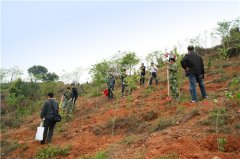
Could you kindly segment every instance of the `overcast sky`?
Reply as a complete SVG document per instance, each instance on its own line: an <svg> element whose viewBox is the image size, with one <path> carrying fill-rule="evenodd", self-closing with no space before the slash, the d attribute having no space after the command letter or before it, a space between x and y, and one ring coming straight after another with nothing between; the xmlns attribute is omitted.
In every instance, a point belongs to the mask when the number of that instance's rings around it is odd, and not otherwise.
<svg viewBox="0 0 240 159"><path fill-rule="evenodd" d="M175 46L179 47L179 42L183 44L186 43L186 39L192 38L200 34L204 34L206 29L208 34L216 28L218 21L235 19L240 16L240 2L238 1L151 1L83 1L48 1L1 1L1 67L6 68L18 66L25 71L30 67L34 65L40 65L44 66L51 72L61 74L63 69L67 71L72 71L78 67L82 67L87 68L103 59L111 57L119 51L134 51L139 57L143 58L149 53L156 50L170 50ZM207 47L211 45L208 39ZM84 75L82 81L88 77ZM185 52L185 46L181 51Z"/></svg>

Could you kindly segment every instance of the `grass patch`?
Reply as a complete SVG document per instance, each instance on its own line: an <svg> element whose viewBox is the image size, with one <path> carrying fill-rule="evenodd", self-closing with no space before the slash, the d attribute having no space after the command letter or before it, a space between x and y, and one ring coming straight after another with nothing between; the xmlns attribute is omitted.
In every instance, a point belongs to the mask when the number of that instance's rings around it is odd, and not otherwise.
<svg viewBox="0 0 240 159"><path fill-rule="evenodd" d="M185 113L186 107L179 105L178 104L176 111L177 116L178 115L183 114Z"/></svg>
<svg viewBox="0 0 240 159"><path fill-rule="evenodd" d="M107 159L108 157L107 153L105 152L107 151L100 151L96 153L95 156L91 156L87 155L80 157L80 159Z"/></svg>
<svg viewBox="0 0 240 159"><path fill-rule="evenodd" d="M131 136L126 136L123 140L118 143L128 145L135 143L136 142L141 142L145 141L145 136L139 135L129 135Z"/></svg>
<svg viewBox="0 0 240 159"><path fill-rule="evenodd" d="M16 141L12 142L10 142L6 140L2 139L4 140L1 140L1 156L4 155L5 155L11 152L17 148L19 147L19 145Z"/></svg>
<svg viewBox="0 0 240 159"><path fill-rule="evenodd" d="M153 88L151 87L147 87L147 88L143 90L142 95L143 97L147 97L153 92Z"/></svg>
<svg viewBox="0 0 240 159"><path fill-rule="evenodd" d="M225 77L221 77L217 79L214 79L210 82L213 83L218 83L225 82L230 79L230 77L226 77L224 76Z"/></svg>
<svg viewBox="0 0 240 159"><path fill-rule="evenodd" d="M44 148L39 150L37 153L35 158L38 159L46 159L53 158L59 156L66 156L68 155L70 150L71 150L71 146L67 146L64 148L57 147L53 146L46 146L48 147L44 147Z"/></svg>
<svg viewBox="0 0 240 159"><path fill-rule="evenodd" d="M235 127L236 129L240 129L240 123L238 124L236 124Z"/></svg>
<svg viewBox="0 0 240 159"><path fill-rule="evenodd" d="M209 112L209 114L208 118L204 120L199 122L202 125L212 126L216 126L217 123L220 129L221 126L222 127L226 127L227 122L228 118L228 115L226 113L227 109L224 107L220 108L215 108ZM217 118L218 115L218 120L216 120ZM227 130L224 132L228 132Z"/></svg>
<svg viewBox="0 0 240 159"><path fill-rule="evenodd" d="M156 159L179 159L178 155L175 153L171 153L173 154L170 154L163 156L155 158Z"/></svg>
<svg viewBox="0 0 240 159"><path fill-rule="evenodd" d="M93 159L107 159L107 155L105 151L99 151L99 153L98 151Z"/></svg>
<svg viewBox="0 0 240 159"><path fill-rule="evenodd" d="M164 119L159 119L157 122L157 123L153 128L152 132L158 131L168 128L166 127L170 127L170 126L174 125L175 121L173 118L168 118Z"/></svg>

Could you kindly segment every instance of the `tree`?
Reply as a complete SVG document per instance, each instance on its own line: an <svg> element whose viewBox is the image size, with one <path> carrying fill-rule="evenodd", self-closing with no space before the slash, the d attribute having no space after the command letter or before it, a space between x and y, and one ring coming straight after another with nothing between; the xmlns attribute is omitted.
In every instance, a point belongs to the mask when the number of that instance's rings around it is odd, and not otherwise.
<svg viewBox="0 0 240 159"><path fill-rule="evenodd" d="M129 52L124 55L126 56L123 56L120 62L121 66L126 68L130 70L130 74L131 76L132 68L133 66L139 63L140 60L139 59L134 52Z"/></svg>
<svg viewBox="0 0 240 159"><path fill-rule="evenodd" d="M17 66L15 66L13 67L9 69L8 68L8 73L10 77L10 83L14 80L18 79L23 73L23 71Z"/></svg>
<svg viewBox="0 0 240 159"><path fill-rule="evenodd" d="M7 77L7 69L3 68L0 68L0 79L1 81L0 82L3 83L4 82L6 77Z"/></svg>
<svg viewBox="0 0 240 159"><path fill-rule="evenodd" d="M90 70L90 74L92 75L93 83L99 84L104 83L107 76L109 72L111 67L110 66L110 62L105 60L92 66L92 68Z"/></svg>
<svg viewBox="0 0 240 159"><path fill-rule="evenodd" d="M201 35L199 34L200 35L193 37L195 38L190 39L189 44L190 44L196 47L200 47L201 41Z"/></svg>
<svg viewBox="0 0 240 159"><path fill-rule="evenodd" d="M46 82L55 81L56 81L60 78L59 77L56 73L46 73L42 80Z"/></svg>
<svg viewBox="0 0 240 159"><path fill-rule="evenodd" d="M163 53L160 51L155 51L150 53L145 57L147 58L145 58L148 64L146 65L148 65L152 62L156 63L159 68L163 63Z"/></svg>
<svg viewBox="0 0 240 159"><path fill-rule="evenodd" d="M18 79L23 73L23 72L18 66L14 66L14 67L8 69L2 68L0 70L0 76L1 82L6 81L4 80L9 80L9 84L10 83L13 81Z"/></svg>
<svg viewBox="0 0 240 159"><path fill-rule="evenodd" d="M231 22L227 21L221 21L217 23L218 27L216 29L217 32L215 33L217 34L221 37L222 41L222 43L225 43L224 41L226 41L226 46L225 44L224 47L224 48L229 47L229 35L231 27Z"/></svg>
<svg viewBox="0 0 240 159"><path fill-rule="evenodd" d="M47 68L46 68L43 66L37 65L36 65L32 66L32 67L28 69L28 72L30 76L35 78L35 82L38 80L44 80L45 77L48 71Z"/></svg>

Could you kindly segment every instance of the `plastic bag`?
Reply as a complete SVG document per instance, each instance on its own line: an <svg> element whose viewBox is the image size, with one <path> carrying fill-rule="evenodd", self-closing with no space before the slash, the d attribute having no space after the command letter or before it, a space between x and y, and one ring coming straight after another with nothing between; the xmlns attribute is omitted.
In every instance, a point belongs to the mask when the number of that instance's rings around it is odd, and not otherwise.
<svg viewBox="0 0 240 159"><path fill-rule="evenodd" d="M35 140L42 141L43 139L43 135L44 131L43 122L41 122L39 127L37 127L37 132L36 133Z"/></svg>

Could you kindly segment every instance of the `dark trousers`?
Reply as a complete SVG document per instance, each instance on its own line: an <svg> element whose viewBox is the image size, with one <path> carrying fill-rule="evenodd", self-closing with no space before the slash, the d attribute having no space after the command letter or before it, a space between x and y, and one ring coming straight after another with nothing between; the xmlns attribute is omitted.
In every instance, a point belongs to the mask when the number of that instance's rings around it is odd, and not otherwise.
<svg viewBox="0 0 240 159"><path fill-rule="evenodd" d="M151 78L150 79L149 84L152 85L152 80L155 79L156 86L158 83L158 81L156 72L152 72L151 74Z"/></svg>
<svg viewBox="0 0 240 159"><path fill-rule="evenodd" d="M125 90L126 85L123 83L122 84L122 98L124 96Z"/></svg>
<svg viewBox="0 0 240 159"><path fill-rule="evenodd" d="M141 73L140 81L140 85L143 85L145 81L145 73Z"/></svg>
<svg viewBox="0 0 240 159"><path fill-rule="evenodd" d="M108 86L108 99L113 99L113 87L112 86Z"/></svg>
<svg viewBox="0 0 240 159"><path fill-rule="evenodd" d="M73 99L72 112L73 112L75 108L75 104L77 99L77 97L73 97Z"/></svg>
<svg viewBox="0 0 240 159"><path fill-rule="evenodd" d="M40 142L45 143L45 142L47 138L47 143L51 143L51 141L53 134L54 129L56 122L51 119L45 119L44 121L44 126L43 124L44 128L43 140Z"/></svg>

